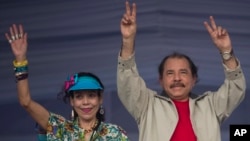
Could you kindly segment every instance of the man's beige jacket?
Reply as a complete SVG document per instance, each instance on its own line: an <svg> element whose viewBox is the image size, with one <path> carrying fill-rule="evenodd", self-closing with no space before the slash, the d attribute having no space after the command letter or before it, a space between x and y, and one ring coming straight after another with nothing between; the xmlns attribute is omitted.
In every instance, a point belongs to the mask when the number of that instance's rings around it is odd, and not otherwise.
<svg viewBox="0 0 250 141"><path fill-rule="evenodd" d="M139 141L169 141L174 131L178 121L178 113L171 99L166 96L166 94L162 95L157 94L157 92L147 88L146 84L139 74L136 66L134 54L127 60L122 60L120 56L118 58L117 83L119 97L125 107L137 122L139 130ZM190 117L193 128L198 141L221 141L221 135L220 126L223 121L230 116L233 111L241 102L244 99L246 87L246 82L239 62L238 60L239 66L234 70L228 70L224 64L225 80L223 84L219 87L217 91L208 91L201 95L190 97L189 101L190 111Z"/></svg>

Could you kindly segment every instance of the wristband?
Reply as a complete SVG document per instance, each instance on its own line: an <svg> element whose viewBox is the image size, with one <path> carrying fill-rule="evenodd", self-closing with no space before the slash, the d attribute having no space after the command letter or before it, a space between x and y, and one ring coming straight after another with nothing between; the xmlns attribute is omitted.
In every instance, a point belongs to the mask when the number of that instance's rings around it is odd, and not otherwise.
<svg viewBox="0 0 250 141"><path fill-rule="evenodd" d="M15 67L21 67L29 65L28 64L28 60L26 59L23 61L19 62L16 60L13 61L14 68Z"/></svg>

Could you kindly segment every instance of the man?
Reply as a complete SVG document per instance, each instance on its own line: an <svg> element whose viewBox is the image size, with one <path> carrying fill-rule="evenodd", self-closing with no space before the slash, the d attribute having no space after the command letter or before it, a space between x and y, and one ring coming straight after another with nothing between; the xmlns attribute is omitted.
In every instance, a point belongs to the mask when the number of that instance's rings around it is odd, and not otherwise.
<svg viewBox="0 0 250 141"><path fill-rule="evenodd" d="M210 24L204 21L204 25L212 39L213 42L221 54L225 73L225 80L218 90L214 92L208 91L201 95L196 96L191 93L192 89L197 81L197 68L189 57L183 54L175 53L165 57L162 61L159 67L159 80L163 90L162 94L160 96L157 92L147 88L145 82L140 76L137 69L135 61L134 45L136 33L136 5L134 2L131 8L130 3L126 2L126 11L121 20L120 26L122 37L122 46L118 60L117 83L119 98L127 109L137 122L139 129L139 140L142 141L221 141L220 125L233 111L240 103L244 99L246 87L244 75L243 75L239 60L234 55L229 35L226 30L220 26L217 26L212 16L210 16Z"/></svg>

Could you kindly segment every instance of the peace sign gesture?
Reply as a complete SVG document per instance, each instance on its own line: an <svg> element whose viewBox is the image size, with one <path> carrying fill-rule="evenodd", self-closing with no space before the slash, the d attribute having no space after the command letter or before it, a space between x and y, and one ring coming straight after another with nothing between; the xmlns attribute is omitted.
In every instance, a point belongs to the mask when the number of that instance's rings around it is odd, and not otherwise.
<svg viewBox="0 0 250 141"><path fill-rule="evenodd" d="M208 32L209 33L212 40L215 45L219 50L221 52L227 52L232 50L232 47L230 38L228 33L226 29L220 26L217 26L213 17L213 16L208 17L210 18L210 26L209 23L205 21L204 24Z"/></svg>
<svg viewBox="0 0 250 141"><path fill-rule="evenodd" d="M122 33L123 38L134 38L136 33L136 5L137 4L133 3L131 8L130 5L128 1L127 0L125 4L126 10L126 11L123 16L121 20L120 26L121 30L121 35Z"/></svg>

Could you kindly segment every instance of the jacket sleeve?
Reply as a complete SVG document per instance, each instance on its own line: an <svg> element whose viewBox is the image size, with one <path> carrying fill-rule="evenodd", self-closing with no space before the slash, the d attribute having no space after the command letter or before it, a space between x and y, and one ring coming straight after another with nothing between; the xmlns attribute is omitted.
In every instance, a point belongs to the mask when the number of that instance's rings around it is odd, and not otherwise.
<svg viewBox="0 0 250 141"><path fill-rule="evenodd" d="M130 114L134 117L137 122L139 122L139 120L142 115L147 108L150 97L154 97L153 96L155 92L154 92L147 88L145 83L138 73L137 67L136 66L134 53L129 59L125 60L123 60L120 56L118 57L117 76L117 83L118 95L121 101Z"/></svg>
<svg viewBox="0 0 250 141"><path fill-rule="evenodd" d="M217 92L214 93L214 95L212 95L212 99L214 104L215 111L218 118L221 122L225 120L233 111L243 100L245 96L246 86L245 78L243 72L241 68L240 63L238 63L238 67L234 70L230 70L223 64L225 74L225 78L224 82L220 87Z"/></svg>

